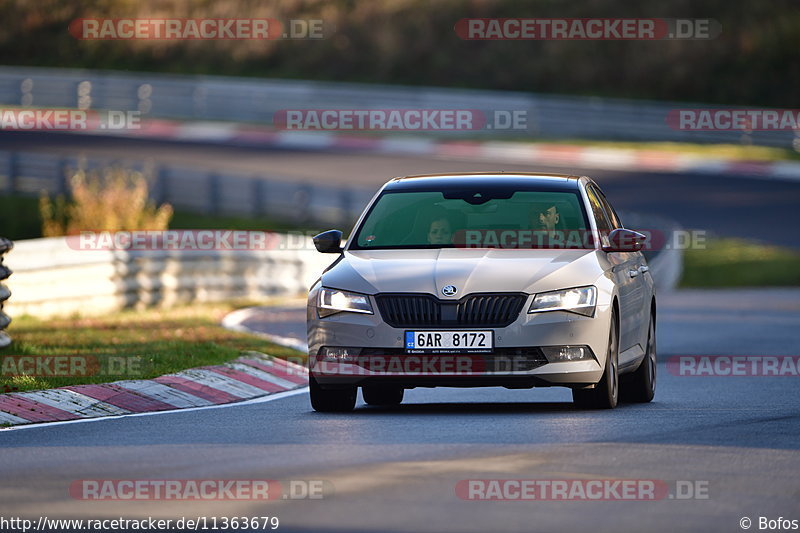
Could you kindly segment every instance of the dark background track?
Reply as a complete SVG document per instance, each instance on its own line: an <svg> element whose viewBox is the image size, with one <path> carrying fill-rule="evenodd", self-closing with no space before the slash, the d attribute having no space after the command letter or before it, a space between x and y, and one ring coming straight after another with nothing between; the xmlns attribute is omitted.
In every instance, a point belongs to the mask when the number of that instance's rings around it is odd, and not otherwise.
<svg viewBox="0 0 800 533"><path fill-rule="evenodd" d="M677 221L687 229L704 229L719 235L751 238L770 243L800 248L800 182L765 179L754 176L726 176L697 173L665 173L614 171L576 167L555 167L468 161L412 155L380 155L351 152L280 150L265 148L79 135L64 133L34 133L0 132L0 149L70 155L83 154L123 161L151 160L158 163L227 171L314 184L339 184L375 190L391 177L419 173L479 170L537 171L586 174L597 180L618 209L665 216Z"/></svg>

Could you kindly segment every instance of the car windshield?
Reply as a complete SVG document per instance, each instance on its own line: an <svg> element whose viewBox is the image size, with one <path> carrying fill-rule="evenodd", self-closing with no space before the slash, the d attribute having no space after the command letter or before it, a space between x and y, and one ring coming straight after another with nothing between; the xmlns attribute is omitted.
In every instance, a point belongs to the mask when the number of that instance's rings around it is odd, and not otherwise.
<svg viewBox="0 0 800 533"><path fill-rule="evenodd" d="M583 204L577 191L547 191L460 190L456 191L385 191L373 205L355 234L349 249L412 249L457 247L476 248L591 248L595 245L591 239Z"/></svg>

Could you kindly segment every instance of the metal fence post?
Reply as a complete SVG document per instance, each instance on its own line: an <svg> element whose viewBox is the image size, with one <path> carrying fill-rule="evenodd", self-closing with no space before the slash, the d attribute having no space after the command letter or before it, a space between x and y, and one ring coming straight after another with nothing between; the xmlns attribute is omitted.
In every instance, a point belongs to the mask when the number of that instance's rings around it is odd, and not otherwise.
<svg viewBox="0 0 800 533"><path fill-rule="evenodd" d="M310 210L313 191L313 186L309 184L302 184L297 189L292 200L292 207L294 211L293 216L295 223L304 223L314 218Z"/></svg>
<svg viewBox="0 0 800 533"><path fill-rule="evenodd" d="M66 195L71 192L70 182L71 178L69 171L68 162L66 158L60 158L57 169L58 174L56 177L56 184L57 194L61 194Z"/></svg>
<svg viewBox="0 0 800 533"><path fill-rule="evenodd" d="M18 155L15 151L9 154L7 165L7 173L8 177L7 186L7 194L14 194L17 190L17 184L18 178L17 174L18 168Z"/></svg>
<svg viewBox="0 0 800 533"><path fill-rule="evenodd" d="M351 219L353 206L352 197L352 190L348 188L342 188L340 191L340 196L341 216L340 227L344 229L351 225Z"/></svg>
<svg viewBox="0 0 800 533"><path fill-rule="evenodd" d="M4 302L12 295L7 286L0 282L0 349L4 348L11 343L11 339L6 332L2 331L11 323L11 318L3 312ZM8 239L0 237L0 280L4 280L10 276L12 272L8 267L3 264L3 255L13 248L13 243Z"/></svg>
<svg viewBox="0 0 800 533"><path fill-rule="evenodd" d="M169 171L167 167L161 165L154 173L154 180L150 194L151 198L159 205L166 202L169 193L168 188L168 175Z"/></svg>
<svg viewBox="0 0 800 533"><path fill-rule="evenodd" d="M208 200L208 208L206 211L214 215L220 215L222 204L221 193L222 195L222 188L220 182L220 176L215 172L208 173L208 191L209 195Z"/></svg>
<svg viewBox="0 0 800 533"><path fill-rule="evenodd" d="M266 186L263 179L258 176L252 177L252 193L253 207L252 212L256 217L260 217L264 215L266 211L264 203L264 198Z"/></svg>

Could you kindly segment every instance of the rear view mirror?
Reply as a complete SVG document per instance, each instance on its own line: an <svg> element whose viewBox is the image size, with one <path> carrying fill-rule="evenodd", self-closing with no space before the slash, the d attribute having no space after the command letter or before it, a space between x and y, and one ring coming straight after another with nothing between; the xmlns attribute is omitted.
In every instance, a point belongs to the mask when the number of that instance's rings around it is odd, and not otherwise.
<svg viewBox="0 0 800 533"><path fill-rule="evenodd" d="M338 230L328 230L313 237L313 242L317 250L322 253L341 253L342 251L341 243L342 239L342 232Z"/></svg>
<svg viewBox="0 0 800 533"><path fill-rule="evenodd" d="M609 245L603 246L603 250L607 252L636 252L642 250L647 237L640 233L627 229L619 228L610 232L608 236Z"/></svg>

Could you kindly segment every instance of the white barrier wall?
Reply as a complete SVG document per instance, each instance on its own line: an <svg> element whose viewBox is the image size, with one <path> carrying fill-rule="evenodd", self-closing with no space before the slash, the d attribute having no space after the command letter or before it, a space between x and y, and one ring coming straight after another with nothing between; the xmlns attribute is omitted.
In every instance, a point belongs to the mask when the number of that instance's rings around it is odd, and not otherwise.
<svg viewBox="0 0 800 533"><path fill-rule="evenodd" d="M240 299L257 300L272 296L296 296L304 294L327 266L336 259L337 255L317 253L309 237L280 236L280 243L292 242L287 249L253 250L108 251L80 250L70 246L64 237L16 241L4 261L15 272L6 282L13 296L5 303L5 311L12 317L27 314L39 317L73 314L96 315L125 308L137 308ZM672 290L679 281L683 256L679 249L661 250L648 260L658 291Z"/></svg>
<svg viewBox="0 0 800 533"><path fill-rule="evenodd" d="M167 306L182 303L222 301L232 299L262 299L268 296L294 296L304 293L336 256L316 252L309 238L300 249L284 250L142 251L95 251L72 249L64 237L17 241L5 261L15 273L7 283L13 295L6 305L6 310L11 317L26 314L41 317L76 313L95 315L128 307Z"/></svg>

